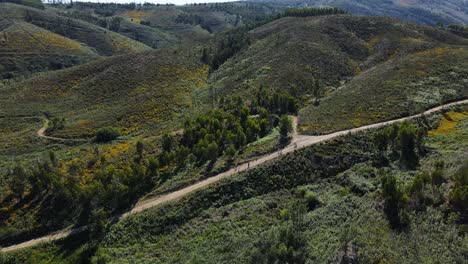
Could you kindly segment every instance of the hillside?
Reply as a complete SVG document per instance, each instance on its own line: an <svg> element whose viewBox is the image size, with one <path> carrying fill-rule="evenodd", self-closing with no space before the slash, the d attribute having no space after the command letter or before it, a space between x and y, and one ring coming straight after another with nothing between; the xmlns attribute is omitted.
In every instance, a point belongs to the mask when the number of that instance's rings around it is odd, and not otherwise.
<svg viewBox="0 0 468 264"><path fill-rule="evenodd" d="M149 4L53 3L43 9L1 2L0 30L0 247L0 263L342 263L463 263L468 256L468 181L466 151L468 144L468 43L462 26L448 28L425 26L390 17L353 16L337 8L286 9L285 3L219 3L178 6ZM395 2L383 1L373 12L388 10ZM426 6L431 2L401 0L398 4ZM347 1L372 8L373 1ZM416 20L428 24L426 14ZM323 4L346 1L316 1Z"/></svg>
<svg viewBox="0 0 468 264"><path fill-rule="evenodd" d="M422 259L458 263L464 261L467 240L463 233L465 223L453 201L451 181L466 174L466 159L465 154L468 117L466 107L420 120L414 124L430 130L424 147L429 151L425 154L419 151L420 166L413 170L400 170L398 158L391 158L389 149L384 155L390 159L388 166L379 165L379 158L375 156L376 146L371 141L381 131L374 131L364 134L342 137L326 144L314 146L283 157L260 168L251 170L194 193L178 201L154 208L99 229L54 243L17 251L5 255L5 263L46 263L51 260L62 263L74 263L81 261L92 263L151 263L197 262L210 263L228 262L243 263L266 263L270 260L285 260L296 263L309 261L322 263L346 261L350 260L360 263L388 262L411 263L418 262ZM392 222L392 212L387 209L393 198L401 195L406 197L395 202L399 209L399 227ZM447 118L452 118L453 126L445 130ZM396 180L390 187L385 183L389 177ZM430 179L441 176L431 187ZM387 188L396 192L388 195ZM444 202L447 196L451 197L449 203Z"/></svg>
<svg viewBox="0 0 468 264"><path fill-rule="evenodd" d="M196 63L193 58L175 50L160 50L120 56L98 60L92 63L38 76L15 84L3 91L1 98L2 106L0 110L4 120L18 115L26 117L31 116L41 117L46 112L52 116L66 117L67 121L66 128L53 135L67 138L93 137L97 128L109 125L120 127L126 134L149 125L158 126L164 121L174 119L178 113L191 106L192 91L203 84L206 77L206 68ZM24 121L17 121L18 125Z"/></svg>
<svg viewBox="0 0 468 264"><path fill-rule="evenodd" d="M9 3L0 3L0 10L3 14L0 23L0 27L2 34L2 49L0 56L3 56L1 73L6 79L29 73L63 68L89 61L95 59L98 55L103 56L115 55L138 51L149 50L149 47L141 43L86 22L56 15L47 11ZM21 45L13 45L21 39Z"/></svg>
<svg viewBox="0 0 468 264"><path fill-rule="evenodd" d="M245 47L213 73L209 80L213 93L219 98L227 94L240 94L249 97L260 87L276 90L286 90L300 100L305 107L300 114L301 131L309 133L321 133L351 127L367 124L380 120L417 112L421 109L443 102L467 96L466 76L467 40L444 31L387 18L367 17L357 17L342 15L301 18L286 17L274 21L249 32L251 44ZM368 115L359 117L361 111Z"/></svg>
<svg viewBox="0 0 468 264"><path fill-rule="evenodd" d="M343 9L355 15L376 16L386 16L398 18L418 23L429 25L436 25L437 23L450 24L468 24L468 7L466 1L462 0L449 0L439 1L417 0L326 0L251 0L255 3L266 3L275 4L280 6L297 7L302 7L306 6L313 7L321 7L325 6L336 7Z"/></svg>
<svg viewBox="0 0 468 264"><path fill-rule="evenodd" d="M24 74L40 71L54 70L69 67L90 61L99 57L94 50L76 41L51 32L22 21L11 21L1 17L0 24L1 31L0 46L0 56L1 62L0 78L5 79L9 79Z"/></svg>

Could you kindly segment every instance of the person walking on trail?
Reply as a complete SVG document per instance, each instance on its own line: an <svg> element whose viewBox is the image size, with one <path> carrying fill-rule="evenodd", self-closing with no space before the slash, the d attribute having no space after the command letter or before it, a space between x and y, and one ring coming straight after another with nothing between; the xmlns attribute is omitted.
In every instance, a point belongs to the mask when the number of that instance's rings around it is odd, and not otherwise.
<svg viewBox="0 0 468 264"><path fill-rule="evenodd" d="M250 162L248 162L248 166L247 169L251 168L250 167Z"/></svg>

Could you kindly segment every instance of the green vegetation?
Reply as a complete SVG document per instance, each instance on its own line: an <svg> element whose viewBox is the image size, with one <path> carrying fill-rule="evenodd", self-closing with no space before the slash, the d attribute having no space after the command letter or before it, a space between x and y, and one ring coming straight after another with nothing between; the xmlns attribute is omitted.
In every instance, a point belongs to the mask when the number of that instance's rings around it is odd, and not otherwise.
<svg viewBox="0 0 468 264"><path fill-rule="evenodd" d="M116 167L108 162L105 155L101 154L97 149L93 157L88 163L86 168L82 168L75 164L69 165L65 162L58 160L56 155L53 151L49 152L49 160L39 162L31 168L18 165L9 173L2 197L3 210L1 217L2 224L0 241L2 245L9 245L28 238L56 230L74 224L82 225L102 221L100 217L96 219L95 213L103 214L110 216L126 210L144 193L151 189L158 181L157 165L151 160L141 160L140 163L130 162ZM87 170L92 170L93 174L86 184L80 184L80 175ZM14 209L18 206L25 206L29 208L38 208L36 213ZM22 223L16 217L29 219L30 223Z"/></svg>
<svg viewBox="0 0 468 264"><path fill-rule="evenodd" d="M463 223L468 223L468 215L467 211L468 205L468 164L466 160L464 165L460 167L456 174L453 177L454 185L453 189L449 192L449 198L450 204L454 206L458 210L460 211L463 218Z"/></svg>
<svg viewBox="0 0 468 264"><path fill-rule="evenodd" d="M465 14L467 10L463 3L458 0L447 0L443 2L433 1L387 1L361 0L317 0L304 2L300 0L273 0L276 5L288 7L296 7L300 8L304 6L313 7L325 7L323 6L338 8L346 11L355 15L366 16L388 16L423 24L435 26L439 24L467 24L468 20ZM254 3L271 3L271 1L261 0L253 0Z"/></svg>
<svg viewBox="0 0 468 264"><path fill-rule="evenodd" d="M317 16L326 15L341 14L345 14L346 12L338 8L289 8L280 15L283 17L302 17Z"/></svg>
<svg viewBox="0 0 468 264"><path fill-rule="evenodd" d="M36 8L40 9L44 9L44 4L39 0L1 0L0 3L3 2L8 2L17 4L27 6Z"/></svg>
<svg viewBox="0 0 468 264"><path fill-rule="evenodd" d="M279 129L281 138L280 139L281 143L283 143L287 142L289 133L293 130L292 124L290 118L286 116L282 116L279 123Z"/></svg>
<svg viewBox="0 0 468 264"><path fill-rule="evenodd" d="M107 226L101 238L90 243L79 237L6 255L6 263L29 262L41 263L60 255L56 260L65 263L82 259L86 262L141 263L156 260L163 263L202 261L207 264L228 261L246 263L294 261L300 263L308 261L327 262L346 259L367 263L380 261L393 262L417 262L422 259L436 261L463 262L467 239L457 229L462 227L462 219L456 208L447 207L432 191L439 192L442 199L453 187L444 182L433 185L427 175L439 174L443 165L442 178L459 177L449 173L463 171L461 164L451 163L464 158L465 141L458 141L466 135L467 118L452 133L443 136L455 143L447 144L439 140L442 136L428 136L427 143L431 150L426 155L421 157L420 166L410 171L398 170L398 159L383 167L372 165L379 160L373 153L378 148L370 143L379 131L365 135L347 136L326 144L305 149L264 166L225 180L215 185L187 196L180 201L154 208ZM447 151L451 152L444 158L452 165L442 164L436 160ZM400 226L393 226L392 216L398 216ZM409 126L418 124L403 124L398 129L405 130ZM428 121L437 126L436 118ZM451 151L455 147L459 147L457 151Z"/></svg>
<svg viewBox="0 0 468 264"><path fill-rule="evenodd" d="M187 161L190 163L204 164L209 160L212 167L217 159L224 154L232 161L236 153L243 150L246 145L268 135L274 127L279 126L282 142L286 142L288 134L292 129L291 120L284 114L292 114L296 109L295 101L290 95L277 93L271 94L264 89L260 89L257 93L255 99L250 101L248 106L240 97L229 98L221 98L219 102L219 109L211 111L207 113L185 121L184 126L183 134L180 140L176 143L173 137L167 134L163 136L161 141L162 151L159 158L159 163L163 166L169 165L175 162L179 168L184 167ZM280 122L278 115L283 115Z"/></svg>
<svg viewBox="0 0 468 264"><path fill-rule="evenodd" d="M96 131L96 142L100 142L101 143L105 142L109 142L118 138L121 134L119 130L119 129L112 127L103 127L105 128L101 128Z"/></svg>
<svg viewBox="0 0 468 264"><path fill-rule="evenodd" d="M1 60L5 62L0 69L0 75L6 79L10 79L43 71L62 69L94 60L101 56L106 56L148 50L150 47L121 35L79 20L57 15L47 11L9 3L0 3L0 10L4 15L0 21L0 29L7 37L0 40Z"/></svg>
<svg viewBox="0 0 468 264"><path fill-rule="evenodd" d="M391 153L389 155L394 159L398 159L401 167L413 169L419 164L419 156L422 156L425 152L424 143L424 139L426 132L423 128L418 128L408 123L404 123L401 125L395 124L375 134L373 141L378 151L380 159L383 165L387 163L387 153L389 148L391 149Z"/></svg>
<svg viewBox="0 0 468 264"><path fill-rule="evenodd" d="M384 17L354 17L336 8L287 8L276 3L262 4L236 2L179 6L144 4L55 3L42 10L11 3L0 3L0 11L8 15L0 19L0 79L0 245L6 246L59 230L87 225L87 230L66 239L2 255L2 263L379 263L463 262L466 258L467 198L466 160L468 113L462 106L448 110L440 116L428 116L368 132L347 135L287 154L260 166L250 166L261 156L277 151L288 143L298 114L301 131L310 134L327 133L421 112L426 108L467 97L468 44L460 30L419 26ZM191 193L180 199L119 220L117 216L148 198L164 195L244 163L248 170ZM40 137L44 126L49 137Z"/></svg>

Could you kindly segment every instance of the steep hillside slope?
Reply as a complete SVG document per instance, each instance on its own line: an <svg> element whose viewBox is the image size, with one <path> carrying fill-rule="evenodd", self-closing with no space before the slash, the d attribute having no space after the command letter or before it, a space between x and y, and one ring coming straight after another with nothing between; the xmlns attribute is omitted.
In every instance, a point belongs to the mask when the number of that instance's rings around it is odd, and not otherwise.
<svg viewBox="0 0 468 264"><path fill-rule="evenodd" d="M403 22L395 19L372 17L356 17L343 15L302 18L287 17L277 20L250 31L251 44L225 63L213 73L209 81L212 86L211 93L219 97L229 94L251 95L260 86L277 90L286 90L300 99L305 106L319 103L317 98L330 97L319 105L319 110L328 103L336 107L335 111L316 111L313 106L301 112L302 129L309 133L331 131L326 129L321 130L312 123L313 118L322 118L318 123L324 127L327 122L331 128L335 122L343 127L350 124L354 118L344 115L341 111L355 112L371 105L380 110L375 117L358 124L364 124L417 111L428 106L466 96L466 59L468 52L468 41L444 31ZM342 97L350 105L340 105L334 100L345 92L356 95L356 100L352 100L348 95ZM421 99L422 94L434 94L432 98ZM392 85L387 78L400 82ZM388 90L398 96L389 96ZM340 117L349 121L338 120ZM372 115L372 111L366 114Z"/></svg>
<svg viewBox="0 0 468 264"><path fill-rule="evenodd" d="M321 7L325 6L336 7L343 9L353 14L359 15L376 16L387 16L404 19L410 21L430 25L436 25L437 23L452 24L468 24L468 5L466 1L462 0L446 0L442 1L420 0L252 0L252 2L259 3L273 3L282 6L302 6Z"/></svg>
<svg viewBox="0 0 468 264"><path fill-rule="evenodd" d="M176 50L160 50L126 55L103 59L87 64L35 77L6 88L2 93L1 100L0 114L3 118L0 122L11 122L7 120L15 119L16 126L23 124L27 127L31 126L31 121L23 117L40 116L47 112L54 116L67 118L65 128L54 135L67 138L92 137L97 128L107 125L112 125L122 128L125 134L148 125L157 126L165 126L161 122L173 120L176 115L192 104L192 91L203 84L207 74L207 68L195 62L190 56ZM11 133L5 133L1 135L5 141ZM37 129L41 126L38 122L33 125ZM26 128L21 129L26 132Z"/></svg>
<svg viewBox="0 0 468 264"><path fill-rule="evenodd" d="M114 223L109 223L106 228L97 229L55 242L19 250L5 254L6 263L47 263L51 260L62 263L74 263L79 262L102 263L270 263L264 260L291 263L345 263L350 259L358 263L417 263L423 260L438 262L463 263L466 256L467 239L463 231L466 227L462 212L453 202L453 193L459 180L466 176L467 161L465 153L468 131L468 113L464 107L458 111L453 111L418 122L420 126L431 130L424 146L429 152L420 156L420 166L413 170L398 169L398 158L391 158L391 149L386 150L384 155L390 158L390 166L377 165L376 147L371 141L380 131L342 137L328 143L313 146L279 158L274 162L224 180L205 189L199 190L177 201L156 207ZM401 223L400 228L392 225L388 204L392 197L404 197L403 201L397 201ZM451 129L441 130L448 117L453 117ZM431 183L430 176L436 174L442 178L436 183ZM417 127L405 123L402 127ZM393 179L392 184L384 184L389 179Z"/></svg>
<svg viewBox="0 0 468 264"><path fill-rule="evenodd" d="M468 47L440 47L415 53L402 59L394 59L366 71L362 73L326 98L317 106L309 106L300 111L301 130L308 133L328 133L345 128L356 127L382 120L388 120L396 117L410 115L420 112L426 108L461 98L468 98Z"/></svg>
<svg viewBox="0 0 468 264"><path fill-rule="evenodd" d="M12 77L26 73L31 69L36 69L32 71L40 71L47 70L58 54L65 56L76 56L74 60L69 58L60 65L54 68L65 67L85 61L88 61L97 55L106 56L146 50L151 48L141 43L121 35L82 21L55 15L46 11L41 10L9 3L0 3L0 10L3 14L0 23L4 43L8 43L8 46L3 48L1 55L9 57L2 61L2 66L11 69L8 73L0 72L9 75L5 77ZM34 57L26 56L32 50L36 50L36 53L41 53L43 58L38 61L36 66ZM28 38L24 38L24 42L15 47L9 47L19 38L23 39L23 34L29 34ZM29 69L24 68L24 64L29 64ZM51 58L46 55L50 52Z"/></svg>
<svg viewBox="0 0 468 264"><path fill-rule="evenodd" d="M36 26L22 21L12 21L4 18L0 18L0 58L1 62L0 75L0 79L8 79L22 74L45 70L54 70L79 64L98 58L99 56L96 52L87 46L74 40L67 38Z"/></svg>

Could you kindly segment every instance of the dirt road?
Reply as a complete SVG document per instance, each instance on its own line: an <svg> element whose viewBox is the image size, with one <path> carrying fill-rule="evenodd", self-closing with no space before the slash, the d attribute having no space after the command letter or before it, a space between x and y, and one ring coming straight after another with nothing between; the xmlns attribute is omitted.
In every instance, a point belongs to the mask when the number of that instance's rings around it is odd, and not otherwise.
<svg viewBox="0 0 468 264"><path fill-rule="evenodd" d="M48 119L45 119L43 126L37 131L37 135L42 138L51 140L60 141L67 141L67 139L60 138L54 137L49 136L45 135L45 133L47 129L49 121Z"/></svg>
<svg viewBox="0 0 468 264"><path fill-rule="evenodd" d="M194 184L177 191L158 197L153 198L139 203L130 211L120 216L120 220L129 216L170 201L174 201L188 194L217 182L225 178L256 167L268 161L272 160L299 149L307 147L318 143L325 142L344 135L357 133L358 132L382 127L407 120L414 119L423 115L429 115L449 107L468 103L468 99L433 108L420 114L393 120L341 131L330 134L318 136L311 136L297 135L297 118L293 118L293 125L294 129L292 133L293 138L290 144L283 149L266 155L261 157L256 160L246 163L240 165L227 171ZM27 247L41 243L57 240L65 237L73 233L78 233L87 228L85 226L77 229L65 231L61 231L54 234L35 239L19 244L4 248L0 251L7 252Z"/></svg>

